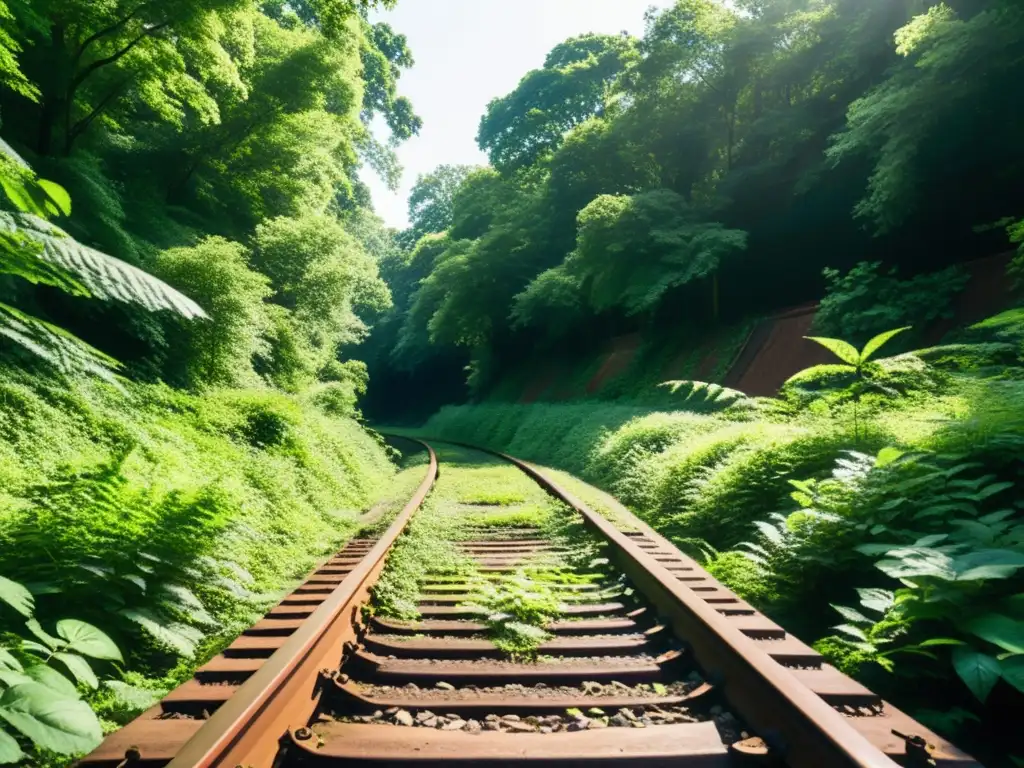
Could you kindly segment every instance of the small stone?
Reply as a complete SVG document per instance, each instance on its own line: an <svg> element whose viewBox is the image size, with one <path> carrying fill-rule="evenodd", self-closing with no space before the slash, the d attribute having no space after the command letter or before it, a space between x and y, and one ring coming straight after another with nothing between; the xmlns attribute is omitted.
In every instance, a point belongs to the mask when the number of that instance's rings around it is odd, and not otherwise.
<svg viewBox="0 0 1024 768"><path fill-rule="evenodd" d="M588 729L604 729L608 727L608 723L605 719L601 718L591 719L588 724Z"/></svg>
<svg viewBox="0 0 1024 768"><path fill-rule="evenodd" d="M442 727L450 721L448 717L442 716L436 716L437 723L437 727Z"/></svg>
<svg viewBox="0 0 1024 768"><path fill-rule="evenodd" d="M493 714L489 714L483 719L487 722L496 722L500 720L500 716Z"/></svg>
<svg viewBox="0 0 1024 768"><path fill-rule="evenodd" d="M601 709L597 707L592 707L587 710L587 714L593 716L602 716L606 713Z"/></svg>
<svg viewBox="0 0 1024 768"><path fill-rule="evenodd" d="M495 720L489 720L484 722L483 729L487 731L500 731L500 725L499 721Z"/></svg>
<svg viewBox="0 0 1024 768"><path fill-rule="evenodd" d="M451 691L455 690L455 686L449 683L442 681L440 681L435 684L435 688L447 691Z"/></svg>
<svg viewBox="0 0 1024 768"><path fill-rule="evenodd" d="M643 721L637 720L638 721L633 721L631 722L631 726L635 728L646 728L647 726Z"/></svg>
<svg viewBox="0 0 1024 768"><path fill-rule="evenodd" d="M399 710L394 716L394 721L397 725L406 726L412 726L414 722L413 716L407 710Z"/></svg>
<svg viewBox="0 0 1024 768"><path fill-rule="evenodd" d="M538 717L530 715L523 719L523 721L532 725L540 725L540 720Z"/></svg>
<svg viewBox="0 0 1024 768"><path fill-rule="evenodd" d="M448 731L460 731L466 726L466 722L460 719L458 720L451 720L447 725L442 726L441 730Z"/></svg>
<svg viewBox="0 0 1024 768"><path fill-rule="evenodd" d="M750 736L749 732L745 731L741 731L740 736L741 739L745 740L749 738L750 738Z"/></svg>
<svg viewBox="0 0 1024 768"><path fill-rule="evenodd" d="M620 713L618 713L610 718L609 725L616 727L630 727L631 721Z"/></svg>
<svg viewBox="0 0 1024 768"><path fill-rule="evenodd" d="M583 683L583 689L585 694L590 695L600 695L604 689L600 683L590 681Z"/></svg>
<svg viewBox="0 0 1024 768"><path fill-rule="evenodd" d="M517 715L512 714L503 716L501 721L508 722L518 722L522 719Z"/></svg>
<svg viewBox="0 0 1024 768"><path fill-rule="evenodd" d="M659 711L653 711L645 714L645 719L655 722L660 722L672 719L672 714Z"/></svg>
<svg viewBox="0 0 1024 768"><path fill-rule="evenodd" d="M618 714L619 714L631 721L639 720L636 715L631 709L627 708L622 708L618 710Z"/></svg>
<svg viewBox="0 0 1024 768"><path fill-rule="evenodd" d="M547 725L543 725L538 728L540 733L544 734L548 734L553 733L553 728Z"/></svg>
<svg viewBox="0 0 1024 768"><path fill-rule="evenodd" d="M423 722L434 717L434 713L428 710L423 710L417 714L415 718L417 722Z"/></svg>
<svg viewBox="0 0 1024 768"><path fill-rule="evenodd" d="M384 712L385 715L392 716L396 715L400 711L400 707L389 707Z"/></svg>
<svg viewBox="0 0 1024 768"><path fill-rule="evenodd" d="M566 731L571 732L575 732L582 731L587 729L590 721L585 718L584 719L575 721L566 725Z"/></svg>
<svg viewBox="0 0 1024 768"><path fill-rule="evenodd" d="M414 683L410 682L405 685L404 688L408 690L419 690L419 687Z"/></svg>
<svg viewBox="0 0 1024 768"><path fill-rule="evenodd" d="M421 722L422 727L434 729L438 727L438 718L435 716L433 716Z"/></svg>
<svg viewBox="0 0 1024 768"><path fill-rule="evenodd" d="M378 720L383 718L384 716L384 712L380 710L378 710L373 713L373 719L377 719Z"/></svg>
<svg viewBox="0 0 1024 768"><path fill-rule="evenodd" d="M482 730L482 726L480 722L474 719L469 719L471 720L466 721L465 729L467 732L476 733L480 732Z"/></svg>
<svg viewBox="0 0 1024 768"><path fill-rule="evenodd" d="M652 726L654 723L650 718L645 715L645 716L641 718L638 722L642 723L645 727L648 726Z"/></svg>
<svg viewBox="0 0 1024 768"><path fill-rule="evenodd" d="M510 722L505 722L504 725L509 732L518 732L522 733L531 732L536 732L537 728L533 725L522 722L512 721Z"/></svg>
<svg viewBox="0 0 1024 768"><path fill-rule="evenodd" d="M719 705L714 705L708 710L712 716L720 715L723 711L723 707Z"/></svg>
<svg viewBox="0 0 1024 768"><path fill-rule="evenodd" d="M343 685L348 683L351 679L349 675L345 674L339 674L336 678L337 682Z"/></svg>
<svg viewBox="0 0 1024 768"><path fill-rule="evenodd" d="M459 720L463 719L460 715L449 713L447 713L443 716L449 720Z"/></svg>
<svg viewBox="0 0 1024 768"><path fill-rule="evenodd" d="M546 684L542 682L538 682L537 684L536 682L535 688L539 689L543 689L548 688Z"/></svg>
<svg viewBox="0 0 1024 768"><path fill-rule="evenodd" d="M621 682L617 681L612 681L610 685L621 690L631 690L629 686Z"/></svg>

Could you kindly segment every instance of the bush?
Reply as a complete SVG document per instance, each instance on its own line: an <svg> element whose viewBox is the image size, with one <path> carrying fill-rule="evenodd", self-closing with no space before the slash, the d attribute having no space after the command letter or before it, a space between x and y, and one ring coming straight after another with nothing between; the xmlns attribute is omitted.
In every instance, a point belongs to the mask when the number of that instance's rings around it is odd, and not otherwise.
<svg viewBox="0 0 1024 768"><path fill-rule="evenodd" d="M960 267L951 267L938 272L919 275L906 280L897 279L895 269L884 271L881 262L860 262L845 275L834 269L824 269L827 290L814 320L814 331L819 335L842 338L859 346L875 335L893 328L912 326L919 332L936 319L951 316L951 300L965 287L969 277ZM908 349L912 339L906 338L901 341Z"/></svg>

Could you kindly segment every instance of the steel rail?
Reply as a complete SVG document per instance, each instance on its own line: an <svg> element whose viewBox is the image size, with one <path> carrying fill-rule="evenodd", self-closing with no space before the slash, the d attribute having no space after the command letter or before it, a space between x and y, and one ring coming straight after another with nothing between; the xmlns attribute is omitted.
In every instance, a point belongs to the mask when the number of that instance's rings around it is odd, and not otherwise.
<svg viewBox="0 0 1024 768"><path fill-rule="evenodd" d="M764 737L774 755L793 768L895 768L899 765L833 707L767 654L765 648L730 624L729 619L678 580L673 573L603 517L557 483L539 467L506 454L466 443L438 439L431 442L452 444L502 458L522 470L555 497L574 509L615 551L617 564L633 581L637 588L671 620L679 637L689 643L696 659L721 687L736 710ZM980 768L979 764L887 704L893 727L917 726L915 731L928 733L932 751L925 752L921 743L907 743L908 765L929 764L912 762L915 755L938 760L932 764ZM652 538L664 540L649 526L630 514L632 526ZM890 728L882 728L881 735L889 735Z"/></svg>
<svg viewBox="0 0 1024 768"><path fill-rule="evenodd" d="M334 656L334 669L341 657L345 635L356 617L348 615L352 609L357 610L374 577L380 572L388 552L427 496L438 475L437 457L432 447L416 439L427 449L430 459L427 475L413 496L377 543L334 592L262 667L245 682L233 696L210 717L169 764L169 768L205 768L224 765L248 765L269 764L277 750L277 741L293 726L304 727L316 706L319 696L316 680L327 659Z"/></svg>

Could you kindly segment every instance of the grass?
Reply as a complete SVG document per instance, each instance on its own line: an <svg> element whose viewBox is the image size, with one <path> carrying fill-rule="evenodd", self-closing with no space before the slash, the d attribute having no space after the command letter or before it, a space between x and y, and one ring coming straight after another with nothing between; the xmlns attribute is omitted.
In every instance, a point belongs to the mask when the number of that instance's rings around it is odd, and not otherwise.
<svg viewBox="0 0 1024 768"><path fill-rule="evenodd" d="M197 396L160 386L125 383L122 390L94 380L70 382L47 377L43 372L0 367L0 575L31 585L36 592L37 616L49 628L56 618L76 618L98 626L113 638L126 657L124 666L96 665L104 684L87 698L110 731L147 707L156 696L189 678L197 666L218 652L319 561L341 547L362 525L362 511L412 483L416 468L398 475L383 445L353 419L330 416L296 398L268 391L213 390ZM23 622L0 605L0 627L15 629Z"/></svg>

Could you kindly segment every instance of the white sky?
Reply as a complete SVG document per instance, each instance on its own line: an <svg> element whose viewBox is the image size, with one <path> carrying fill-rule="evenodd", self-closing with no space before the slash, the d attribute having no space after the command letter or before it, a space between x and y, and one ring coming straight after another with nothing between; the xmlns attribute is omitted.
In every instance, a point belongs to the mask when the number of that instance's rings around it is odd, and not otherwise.
<svg viewBox="0 0 1024 768"><path fill-rule="evenodd" d="M475 139L479 122L490 99L509 93L529 70L541 67L548 50L569 37L590 32L612 34L625 30L639 37L644 30L644 11L651 6L662 8L671 5L673 0L400 0L395 10L374 13L374 19L388 22L398 32L406 34L416 65L403 73L398 90L410 99L424 122L420 135L402 144L397 150L404 172L399 193L391 193L372 171L364 168L361 176L370 188L376 210L390 227L407 227L407 198L417 176L443 164L486 164L486 157L477 147Z"/></svg>

